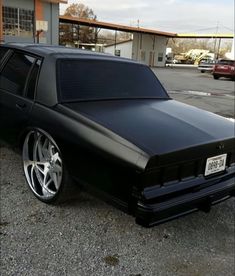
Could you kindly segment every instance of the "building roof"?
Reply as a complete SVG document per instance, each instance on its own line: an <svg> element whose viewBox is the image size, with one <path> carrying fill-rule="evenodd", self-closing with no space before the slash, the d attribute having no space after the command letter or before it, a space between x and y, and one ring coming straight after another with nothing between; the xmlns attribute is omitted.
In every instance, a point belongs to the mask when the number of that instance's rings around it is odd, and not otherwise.
<svg viewBox="0 0 235 276"><path fill-rule="evenodd" d="M154 35L169 37L178 38L233 38L234 34L198 34L193 33L183 34L179 34L170 32L166 32L152 29L148 29L139 27L134 27L123 25L112 23L94 20L95 19L88 19L76 17L61 15L58 20L62 23L66 23L83 25L93 27L101 28L120 31L132 33L138 33Z"/></svg>
<svg viewBox="0 0 235 276"><path fill-rule="evenodd" d="M67 4L68 2L68 0L40 0L44 2L56 3Z"/></svg>
<svg viewBox="0 0 235 276"><path fill-rule="evenodd" d="M135 33L141 33L146 34L163 36L170 37L175 37L176 33L165 32L161 31L148 29L139 27L134 27L123 25L105 22L99 21L92 19L79 18L79 17L66 16L62 15L64 16L59 16L59 19L61 23L71 23L84 25L88 26L101 28L126 32Z"/></svg>
<svg viewBox="0 0 235 276"><path fill-rule="evenodd" d="M177 34L177 38L233 38L234 36L234 34L219 34L221 33L213 34L203 34L187 33L186 34L180 33L182 34Z"/></svg>

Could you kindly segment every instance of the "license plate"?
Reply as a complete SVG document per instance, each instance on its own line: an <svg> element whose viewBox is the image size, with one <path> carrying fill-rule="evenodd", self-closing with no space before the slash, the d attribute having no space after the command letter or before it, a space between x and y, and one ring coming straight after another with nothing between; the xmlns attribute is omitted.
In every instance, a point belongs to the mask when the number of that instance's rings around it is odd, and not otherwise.
<svg viewBox="0 0 235 276"><path fill-rule="evenodd" d="M223 154L221 155L215 156L207 159L205 171L205 176L207 176L218 172L223 171L225 170L227 154Z"/></svg>

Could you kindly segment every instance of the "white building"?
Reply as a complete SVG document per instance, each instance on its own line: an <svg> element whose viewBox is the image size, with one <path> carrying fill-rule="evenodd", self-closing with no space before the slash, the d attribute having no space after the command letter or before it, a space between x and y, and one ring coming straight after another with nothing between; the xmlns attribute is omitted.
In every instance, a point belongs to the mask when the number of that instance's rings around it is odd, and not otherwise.
<svg viewBox="0 0 235 276"><path fill-rule="evenodd" d="M120 42L108 45L107 44L104 48L104 52L107 53L118 56L131 59L132 57L132 53L133 39L129 39L131 40L127 40Z"/></svg>
<svg viewBox="0 0 235 276"><path fill-rule="evenodd" d="M165 66L166 52L166 46L168 38L165 36L152 35L150 34L134 33L132 40L125 41L118 43L106 46L104 51L111 54L120 56L125 58L129 58L143 63L148 65L152 67L160 67Z"/></svg>

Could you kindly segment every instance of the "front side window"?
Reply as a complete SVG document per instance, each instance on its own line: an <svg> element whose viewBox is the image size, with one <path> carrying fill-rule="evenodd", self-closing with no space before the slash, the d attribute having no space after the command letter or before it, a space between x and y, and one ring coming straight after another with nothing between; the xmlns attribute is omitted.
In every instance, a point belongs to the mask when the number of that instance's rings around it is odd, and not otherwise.
<svg viewBox="0 0 235 276"><path fill-rule="evenodd" d="M3 69L0 75L0 89L19 95L23 95L24 91L24 89L28 75L30 71L31 67L35 60L36 59L32 57L21 53L14 53L8 61L4 68Z"/></svg>
<svg viewBox="0 0 235 276"><path fill-rule="evenodd" d="M151 69L144 65L118 61L80 59L82 60L68 59L60 59L57 63L57 85L59 93L59 97L62 102L85 100L119 99L140 98L169 98L166 92Z"/></svg>
<svg viewBox="0 0 235 276"><path fill-rule="evenodd" d="M163 60L163 53L158 53L158 62L162 62Z"/></svg>
<svg viewBox="0 0 235 276"><path fill-rule="evenodd" d="M3 33L4 35L15 36L33 37L34 21L34 11L25 9L4 6L2 7L3 25Z"/></svg>

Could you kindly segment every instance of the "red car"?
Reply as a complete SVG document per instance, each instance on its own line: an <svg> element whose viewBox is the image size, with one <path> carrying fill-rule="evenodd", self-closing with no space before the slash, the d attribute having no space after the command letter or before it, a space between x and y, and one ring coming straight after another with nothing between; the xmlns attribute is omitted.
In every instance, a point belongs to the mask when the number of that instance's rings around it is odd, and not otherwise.
<svg viewBox="0 0 235 276"><path fill-rule="evenodd" d="M232 78L230 79L235 80L235 61L233 60L227 60L221 59L223 60L219 60L215 65L213 71L213 75L214 79L219 79L221 77Z"/></svg>

